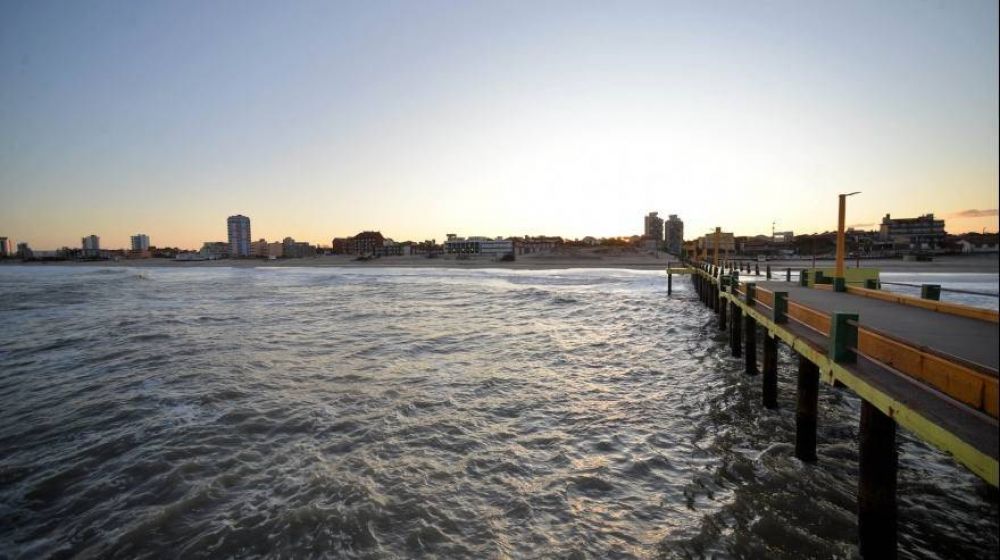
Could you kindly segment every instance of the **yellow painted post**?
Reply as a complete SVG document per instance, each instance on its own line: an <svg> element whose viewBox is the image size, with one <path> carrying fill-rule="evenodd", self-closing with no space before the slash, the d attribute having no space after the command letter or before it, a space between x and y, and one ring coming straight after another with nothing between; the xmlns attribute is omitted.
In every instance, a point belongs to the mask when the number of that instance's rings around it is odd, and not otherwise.
<svg viewBox="0 0 1000 560"><path fill-rule="evenodd" d="M838 227L836 241L836 251L835 278L844 278L845 240L845 226L846 194L839 194Z"/></svg>
<svg viewBox="0 0 1000 560"><path fill-rule="evenodd" d="M846 283L844 270L845 248L845 227L846 205L846 198L855 194L859 194L857 191L851 193L838 195L839 200L838 217L838 228L836 242L836 260L833 284L835 291L842 292L846 291Z"/></svg>

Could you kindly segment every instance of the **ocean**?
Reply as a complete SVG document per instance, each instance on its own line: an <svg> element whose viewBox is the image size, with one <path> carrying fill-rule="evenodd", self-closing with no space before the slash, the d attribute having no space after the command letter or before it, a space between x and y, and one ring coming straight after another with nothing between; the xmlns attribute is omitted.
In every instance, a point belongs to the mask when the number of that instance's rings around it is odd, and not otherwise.
<svg viewBox="0 0 1000 560"><path fill-rule="evenodd" d="M663 272L593 269L539 271L363 268L139 268L0 266L0 558L182 558L215 557L460 558L787 558L856 556L857 431L860 402L849 390L821 386L817 464L806 465L794 458L795 364L785 347L779 351L779 409L762 409L760 377L746 377L710 313L698 303L687 280L674 277L674 294L668 297ZM899 430L899 551L902 558L995 558L998 554L998 493L946 456ZM996 291L997 275L945 276L945 284ZM892 281L922 283L922 275L896 273ZM966 301L995 306L996 298Z"/></svg>

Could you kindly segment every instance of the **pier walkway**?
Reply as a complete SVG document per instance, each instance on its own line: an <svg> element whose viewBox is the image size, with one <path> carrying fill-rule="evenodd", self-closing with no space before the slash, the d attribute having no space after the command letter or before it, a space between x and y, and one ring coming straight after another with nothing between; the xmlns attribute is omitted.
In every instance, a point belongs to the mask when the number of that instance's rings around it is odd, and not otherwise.
<svg viewBox="0 0 1000 560"><path fill-rule="evenodd" d="M928 309L879 300L850 293L839 293L828 290L803 287L785 282L766 281L757 283L758 289L788 292L788 299L825 313L843 312L859 314L859 324L874 328L920 346L961 358L968 362L979 364L996 370L1000 364L1000 325L979 319L938 312ZM752 283L753 276L744 280Z"/></svg>
<svg viewBox="0 0 1000 560"><path fill-rule="evenodd" d="M950 455L995 488L1000 482L1000 428L997 423L1000 404L1000 329L997 311L894 294L876 289L874 280L868 288L814 282L811 287L804 271L798 282L765 280L754 276L741 276L733 265L716 266L706 263L692 263L692 281L702 302L717 314L719 330L728 332L732 356L743 357L747 375L762 373L763 407L777 408L777 343L785 343L798 358L795 456L806 462L815 461L819 380L854 391L862 400L859 434L859 538L862 556L889 557L895 556L897 451L895 433L898 425ZM762 361L758 364L758 346L762 346Z"/></svg>

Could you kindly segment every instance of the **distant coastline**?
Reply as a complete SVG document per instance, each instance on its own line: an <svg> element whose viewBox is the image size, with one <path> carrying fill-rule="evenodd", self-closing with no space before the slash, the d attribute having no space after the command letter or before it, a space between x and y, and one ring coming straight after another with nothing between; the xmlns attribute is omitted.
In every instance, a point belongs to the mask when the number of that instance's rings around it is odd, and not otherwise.
<svg viewBox="0 0 1000 560"><path fill-rule="evenodd" d="M679 263L678 259L661 254L657 256L642 253L602 255L591 253L563 254L544 254L520 255L512 262L503 262L485 258L461 260L450 257L428 258L421 256L384 257L367 261L358 261L352 256L331 255L312 257L271 260L257 259L226 259L207 261L179 261L167 259L124 259L117 261L60 261L38 262L3 261L0 266L67 266L196 268L203 267L255 268L288 267L427 268L485 269L490 268L536 270L548 269L601 268L644 270L664 270L668 262ZM860 260L861 267L874 267L886 272L897 271L939 273L955 272L976 273L1000 273L1000 256L995 254L941 256L930 262L915 262L896 259ZM776 278L786 267L794 270L812 267L812 258L791 260L776 260L759 263L763 274L765 265L770 265ZM816 258L816 266L832 266L833 260ZM856 263L852 258L847 264L853 268Z"/></svg>

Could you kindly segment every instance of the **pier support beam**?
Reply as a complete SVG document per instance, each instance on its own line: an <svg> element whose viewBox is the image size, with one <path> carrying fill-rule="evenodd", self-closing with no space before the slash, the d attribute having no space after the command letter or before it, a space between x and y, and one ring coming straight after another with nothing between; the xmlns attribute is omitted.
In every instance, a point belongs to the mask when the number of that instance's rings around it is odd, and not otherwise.
<svg viewBox="0 0 1000 560"><path fill-rule="evenodd" d="M736 304L732 304L731 308L732 312L731 322L732 328L732 356L739 358L742 354L741 346L742 342L742 310Z"/></svg>
<svg viewBox="0 0 1000 560"><path fill-rule="evenodd" d="M719 307L718 323L720 331L727 331L727 309L730 304L727 300L720 300Z"/></svg>
<svg viewBox="0 0 1000 560"><path fill-rule="evenodd" d="M745 359L745 373L748 375L754 375L758 373L757 366L757 353L756 332L757 328L755 319L750 314L744 315L745 349L744 355Z"/></svg>
<svg viewBox="0 0 1000 560"><path fill-rule="evenodd" d="M897 535L896 484L897 464L898 460L895 440L896 424L894 420L866 401L862 402L859 438L860 463L859 482L859 507L858 520L860 553L863 558L895 558Z"/></svg>
<svg viewBox="0 0 1000 560"><path fill-rule="evenodd" d="M803 356L799 355L798 375L797 382L798 388L796 418L796 429L795 456L805 462L816 462L816 440L818 401L819 375L818 366Z"/></svg>
<svg viewBox="0 0 1000 560"><path fill-rule="evenodd" d="M764 407L771 409L777 409L777 340L769 333L765 331L763 343L763 378L762 389L763 403Z"/></svg>

